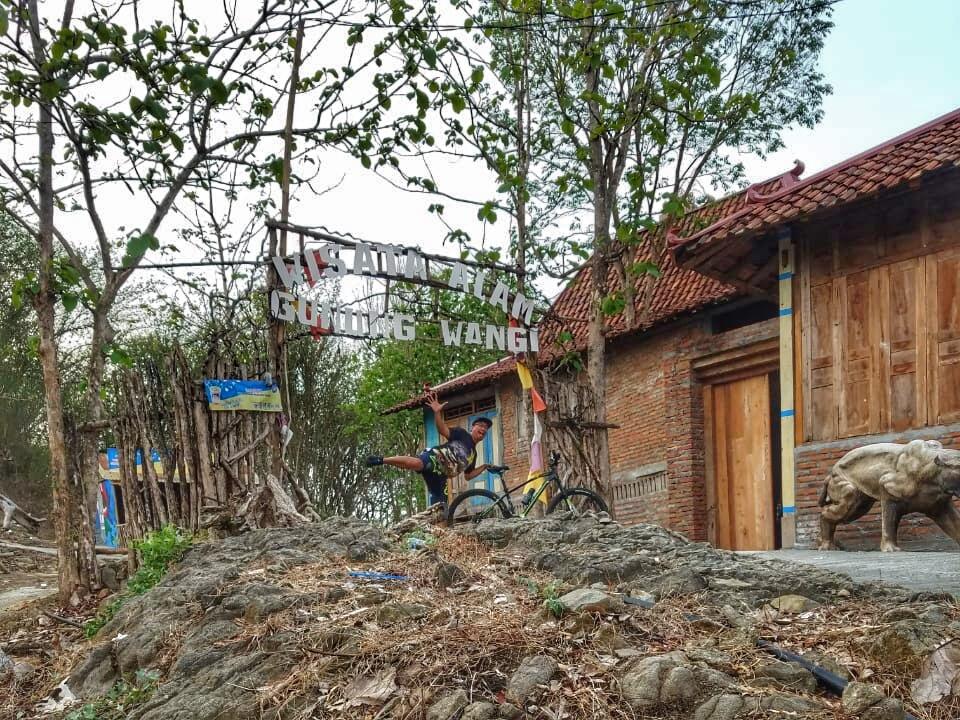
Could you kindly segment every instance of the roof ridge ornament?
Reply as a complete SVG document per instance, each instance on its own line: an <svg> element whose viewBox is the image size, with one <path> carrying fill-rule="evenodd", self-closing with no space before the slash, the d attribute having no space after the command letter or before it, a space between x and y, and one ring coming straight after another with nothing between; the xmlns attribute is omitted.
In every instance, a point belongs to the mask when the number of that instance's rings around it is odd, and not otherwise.
<svg viewBox="0 0 960 720"><path fill-rule="evenodd" d="M769 193L760 193L757 187L771 181L766 181L763 183L755 183L747 188L745 197L748 204L765 203L780 198L800 182L800 177L805 169L804 163L800 159L795 159L793 168L777 177L772 179L779 181L779 187L775 190Z"/></svg>

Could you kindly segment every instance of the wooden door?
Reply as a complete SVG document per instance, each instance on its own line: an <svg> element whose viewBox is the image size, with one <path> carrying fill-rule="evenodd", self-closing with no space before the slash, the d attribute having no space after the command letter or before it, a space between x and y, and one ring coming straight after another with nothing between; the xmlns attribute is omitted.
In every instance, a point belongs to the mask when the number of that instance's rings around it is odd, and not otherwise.
<svg viewBox="0 0 960 720"><path fill-rule="evenodd" d="M774 479L771 450L771 427L770 388L767 374L705 386L705 428L707 435L708 503L712 540L717 547L735 550L768 550L776 547L774 508Z"/></svg>

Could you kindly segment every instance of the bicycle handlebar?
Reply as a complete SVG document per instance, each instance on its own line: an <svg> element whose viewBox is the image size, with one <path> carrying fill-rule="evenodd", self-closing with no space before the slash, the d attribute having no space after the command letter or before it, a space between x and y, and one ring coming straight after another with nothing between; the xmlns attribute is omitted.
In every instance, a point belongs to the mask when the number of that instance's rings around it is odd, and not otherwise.
<svg viewBox="0 0 960 720"><path fill-rule="evenodd" d="M488 472L492 472L496 474L502 474L508 470L509 470L509 466L503 465L502 466L488 465L486 469Z"/></svg>

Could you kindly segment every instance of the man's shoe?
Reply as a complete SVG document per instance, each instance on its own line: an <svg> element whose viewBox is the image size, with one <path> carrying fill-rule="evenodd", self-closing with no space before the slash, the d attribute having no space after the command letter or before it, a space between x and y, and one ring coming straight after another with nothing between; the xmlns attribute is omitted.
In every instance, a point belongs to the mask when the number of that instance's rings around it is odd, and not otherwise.
<svg viewBox="0 0 960 720"><path fill-rule="evenodd" d="M367 457L366 462L367 467L379 466L383 465L383 457L376 455L371 455Z"/></svg>

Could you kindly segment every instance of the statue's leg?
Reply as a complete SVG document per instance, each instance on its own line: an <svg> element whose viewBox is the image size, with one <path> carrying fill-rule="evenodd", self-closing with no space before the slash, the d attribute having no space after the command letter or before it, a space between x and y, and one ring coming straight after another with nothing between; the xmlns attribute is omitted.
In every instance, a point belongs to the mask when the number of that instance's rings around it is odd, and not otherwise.
<svg viewBox="0 0 960 720"><path fill-rule="evenodd" d="M896 552L902 550L897 544L898 525L904 513L902 504L883 493L881 500L881 552Z"/></svg>
<svg viewBox="0 0 960 720"><path fill-rule="evenodd" d="M868 511L873 504L874 500L860 491L850 482L833 474L828 481L820 517L820 541L818 549L823 550L836 550L841 549L835 538L835 532L838 525L853 521Z"/></svg>
<svg viewBox="0 0 960 720"><path fill-rule="evenodd" d="M948 500L941 511L931 517L938 526L950 537L960 545L960 510L953 504L952 500Z"/></svg>

